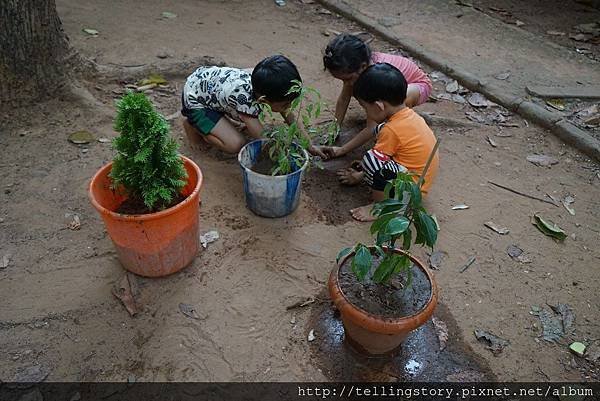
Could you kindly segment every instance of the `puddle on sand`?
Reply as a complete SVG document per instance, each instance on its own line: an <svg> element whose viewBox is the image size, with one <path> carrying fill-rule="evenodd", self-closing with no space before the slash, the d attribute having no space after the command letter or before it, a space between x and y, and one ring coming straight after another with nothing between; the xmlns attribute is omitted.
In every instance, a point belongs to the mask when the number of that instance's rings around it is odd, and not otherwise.
<svg viewBox="0 0 600 401"><path fill-rule="evenodd" d="M309 327L320 334L312 347L313 359L317 365L330 380L341 381L375 381L379 382L398 381L428 381L432 382L451 381L485 381L495 379L491 371L458 336L459 331L454 320L443 305L438 304L435 315L449 326L449 339L443 352L439 350L439 341L433 325L430 321L412 333L394 356L378 357L367 357L357 353L344 340L344 328L339 314L331 304L327 303L314 308Z"/></svg>

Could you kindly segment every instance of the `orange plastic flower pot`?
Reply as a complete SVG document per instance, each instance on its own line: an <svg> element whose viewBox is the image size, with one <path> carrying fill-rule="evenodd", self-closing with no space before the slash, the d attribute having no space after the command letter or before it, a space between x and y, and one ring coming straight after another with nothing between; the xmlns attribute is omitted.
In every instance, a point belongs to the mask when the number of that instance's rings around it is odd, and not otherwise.
<svg viewBox="0 0 600 401"><path fill-rule="evenodd" d="M141 215L127 215L114 212L127 197L110 188L112 181L109 176L112 163L103 166L90 181L89 196L92 204L97 209L116 248L118 256L124 268L138 275L149 277L165 276L176 272L187 266L197 255L199 248L199 235L198 231L199 215L199 195L202 182L202 173L198 166L188 158L182 156L188 176L187 184L181 192L186 198L178 204L168 209L154 213Z"/></svg>
<svg viewBox="0 0 600 401"><path fill-rule="evenodd" d="M408 255L413 263L425 273L431 284L431 293L428 300L421 310L411 316L396 318L391 318L374 315L354 305L346 298L339 284L339 269L352 254L340 261L340 264L332 270L329 278L328 287L330 295L336 307L340 311L347 342L361 353L369 355L381 355L393 353L410 333L425 323L430 319L437 304L438 288L432 273L415 257ZM406 253L400 250L393 250L397 253Z"/></svg>

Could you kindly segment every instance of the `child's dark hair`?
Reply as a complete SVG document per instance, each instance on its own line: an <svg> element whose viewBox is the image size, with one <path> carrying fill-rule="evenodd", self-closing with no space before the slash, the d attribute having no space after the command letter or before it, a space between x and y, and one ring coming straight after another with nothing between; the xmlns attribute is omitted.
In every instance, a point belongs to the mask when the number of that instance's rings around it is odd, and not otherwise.
<svg viewBox="0 0 600 401"><path fill-rule="evenodd" d="M357 98L369 103L373 103L377 101L384 101L394 106L399 106L406 100L407 84L406 79L399 69L387 63L379 63L370 66L364 70L354 84L353 89L353 95Z"/></svg>
<svg viewBox="0 0 600 401"><path fill-rule="evenodd" d="M301 82L301 77L295 65L286 57L282 55L274 55L264 59L257 64L252 73L251 80L255 96L263 96L269 101L274 102L291 101L297 97L298 93L287 93L294 84L292 81L296 80Z"/></svg>
<svg viewBox="0 0 600 401"><path fill-rule="evenodd" d="M326 48L323 58L323 63L326 70L344 73L353 73L359 70L361 66L365 63L369 66L371 58L371 50L367 44L357 36L346 34L341 34L330 41Z"/></svg>

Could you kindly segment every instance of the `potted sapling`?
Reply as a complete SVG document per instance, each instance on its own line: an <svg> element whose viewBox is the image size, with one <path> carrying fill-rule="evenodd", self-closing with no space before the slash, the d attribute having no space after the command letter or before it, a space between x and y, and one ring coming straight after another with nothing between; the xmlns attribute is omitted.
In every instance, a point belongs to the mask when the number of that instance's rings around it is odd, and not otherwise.
<svg viewBox="0 0 600 401"><path fill-rule="evenodd" d="M127 93L117 103L117 112L114 127L119 134L112 142L116 154L112 162L100 168L89 184L89 195L91 202L99 213L113 242L120 260L125 269L142 276L155 277L171 274L187 266L195 257L199 248L198 223L199 199L202 177L199 167L191 160L178 153L178 145L170 135L169 124L163 116L156 112L150 100L142 93Z"/></svg>
<svg viewBox="0 0 600 401"><path fill-rule="evenodd" d="M371 355L389 354L398 348L409 333L425 323L431 316L437 304L437 285L430 270L411 253L411 246L418 243L432 248L437 241L437 224L422 206L420 183L415 183L413 173L400 173L386 186L384 200L374 205L373 214L376 218L369 229L375 240L373 245L357 244L340 252L337 259L337 265L330 275L328 285L330 296L341 314L347 342L360 352Z"/></svg>
<svg viewBox="0 0 600 401"><path fill-rule="evenodd" d="M295 116L294 121L288 125L281 119L276 118L268 105L260 103L261 112L258 120L265 126L264 137L246 144L239 152L238 158L242 171L246 203L249 209L256 214L265 217L281 217L292 213L298 206L300 197L302 177L309 164L310 158L308 150L314 138L326 143L331 143L339 131L335 119L320 124L316 123L326 108L318 91L303 85L297 80L287 94L295 93L299 94L291 103L288 112Z"/></svg>

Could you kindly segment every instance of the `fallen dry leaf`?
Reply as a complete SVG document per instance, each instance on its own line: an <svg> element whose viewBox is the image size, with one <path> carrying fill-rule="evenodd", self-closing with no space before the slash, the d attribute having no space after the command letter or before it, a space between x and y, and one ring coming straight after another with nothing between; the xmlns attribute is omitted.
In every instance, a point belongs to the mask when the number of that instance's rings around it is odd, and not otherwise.
<svg viewBox="0 0 600 401"><path fill-rule="evenodd" d="M2 259L0 261L0 269L4 269L8 267L10 263L10 256L8 255L3 255Z"/></svg>
<svg viewBox="0 0 600 401"><path fill-rule="evenodd" d="M543 167L549 167L551 166L559 163L559 160L554 157L546 155L535 154L533 155L529 155L526 159L530 162L538 166Z"/></svg>
<svg viewBox="0 0 600 401"><path fill-rule="evenodd" d="M429 267L435 270L439 270L442 264L443 259L444 255L443 252L439 251L434 251L429 257Z"/></svg>
<svg viewBox="0 0 600 401"><path fill-rule="evenodd" d="M220 235L218 231L209 231L206 233L200 236L200 241L204 249L205 248L206 249L208 244L214 242L220 238Z"/></svg>
<svg viewBox="0 0 600 401"><path fill-rule="evenodd" d="M186 316L196 320L200 319L200 317L196 311L194 306L189 304L181 303L179 305L179 310Z"/></svg>
<svg viewBox="0 0 600 401"><path fill-rule="evenodd" d="M590 36L582 33L577 33L579 34L571 34L570 33L569 38L575 41L582 42L587 42L590 38Z"/></svg>
<svg viewBox="0 0 600 401"><path fill-rule="evenodd" d="M82 31L89 35L95 37L96 35L97 37L99 33L100 32L94 29L86 28L82 30Z"/></svg>
<svg viewBox="0 0 600 401"><path fill-rule="evenodd" d="M504 348L510 344L508 340L503 339L487 331L481 330L475 330L474 334L478 341L485 343L487 346L486 348L490 350L495 357L500 354Z"/></svg>
<svg viewBox="0 0 600 401"><path fill-rule="evenodd" d="M564 111L566 107L564 101L561 99L550 99L546 101L546 104L555 109L560 111Z"/></svg>
<svg viewBox="0 0 600 401"><path fill-rule="evenodd" d="M495 76L496 79L501 80L505 80L509 78L511 74L509 71L498 74L498 75Z"/></svg>
<svg viewBox="0 0 600 401"><path fill-rule="evenodd" d="M514 259L515 258L519 257L523 252L523 250L519 247L515 245L509 245L508 249L507 247L507 252L510 257Z"/></svg>
<svg viewBox="0 0 600 401"><path fill-rule="evenodd" d="M497 233L501 235L505 235L509 233L509 229L505 227L499 227L494 223L491 221L487 221L489 222L484 223L484 225Z"/></svg>
<svg viewBox="0 0 600 401"><path fill-rule="evenodd" d="M565 208L571 215L575 215L575 210L570 206L575 202L575 198L573 196L569 195L568 195L563 199L562 203Z"/></svg>
<svg viewBox="0 0 600 401"><path fill-rule="evenodd" d="M455 80L453 80L453 81L447 84L445 88L446 92L450 93L454 93L458 92L459 88L459 85L457 81Z"/></svg>
<svg viewBox="0 0 600 401"><path fill-rule="evenodd" d="M545 235L554 238L559 241L563 241L566 239L567 235L557 224L550 221L545 220L537 214L532 215L532 224L541 232Z"/></svg>
<svg viewBox="0 0 600 401"><path fill-rule="evenodd" d="M448 339L448 329L446 323L443 321L438 319L434 316L433 318L432 316L432 322L436 331L437 336L439 341L440 348L438 349L441 351L445 349Z"/></svg>
<svg viewBox="0 0 600 401"><path fill-rule="evenodd" d="M467 99L468 103L473 107L482 108L490 106L490 102L481 94L479 93L472 93Z"/></svg>
<svg viewBox="0 0 600 401"><path fill-rule="evenodd" d="M137 309L136 305L135 300L132 294L128 276L129 275L125 274L120 281L119 284L112 289L112 292L115 297L121 301L131 316L135 316L137 313Z"/></svg>
<svg viewBox="0 0 600 401"><path fill-rule="evenodd" d="M79 230L81 226L81 224L79 216L76 214L74 215L73 216L72 220L69 224L68 228L72 230Z"/></svg>
<svg viewBox="0 0 600 401"><path fill-rule="evenodd" d="M95 139L93 135L90 132L82 130L83 131L77 131L69 135L68 140L73 143L76 144L87 144L91 142Z"/></svg>

